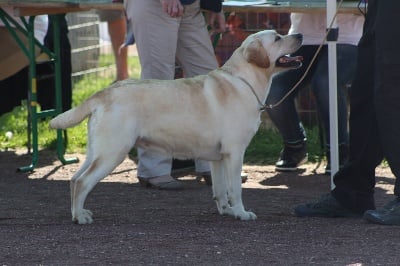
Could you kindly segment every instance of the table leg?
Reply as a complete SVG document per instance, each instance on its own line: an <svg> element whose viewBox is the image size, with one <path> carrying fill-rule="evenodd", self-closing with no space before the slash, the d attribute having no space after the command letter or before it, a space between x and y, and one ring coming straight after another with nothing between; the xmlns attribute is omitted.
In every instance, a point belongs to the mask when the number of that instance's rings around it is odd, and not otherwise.
<svg viewBox="0 0 400 266"><path fill-rule="evenodd" d="M62 81L60 53L60 44L59 15L54 15L54 22L53 33L54 43L54 51L52 55L55 67L55 91L56 99L55 110L47 110L38 112L37 107L37 90L36 67L35 49L34 26L34 17L30 17L29 22L27 25L28 29L29 49L29 55L28 55L30 64L29 71L29 93L28 102L29 114L30 114L28 126L30 129L30 136L28 136L28 144L32 149L32 163L28 166L21 167L17 170L24 172L33 171L37 164L39 155L38 152L38 118L41 118L50 116L54 116L62 112L62 97L61 93L62 87ZM65 147L66 131L64 135L62 130L57 130L57 151L58 159L64 164L79 162L77 158L65 159L64 155L65 151Z"/></svg>
<svg viewBox="0 0 400 266"><path fill-rule="evenodd" d="M34 21L35 17L29 17L29 23L25 26L29 27L27 29L29 44L28 50L29 49L28 57L29 61L29 83L28 108L29 120L28 127L30 127L30 130L28 130L28 134L31 134L28 137L28 142L32 141L27 145L32 148L32 160L30 165L21 167L17 170L24 172L32 171L36 165L38 160L38 148L37 115L37 91L36 68L35 48L34 27Z"/></svg>
<svg viewBox="0 0 400 266"><path fill-rule="evenodd" d="M54 25L53 29L55 61L55 86L56 94L55 92L56 98L56 114L60 114L62 111L62 74L61 65L62 63L60 59L61 58L60 43L60 15L53 15L54 20L53 21ZM60 161L64 164L79 162L77 158L73 158L67 159L64 157L65 149L65 141L67 137L66 130L63 135L63 130L57 129L57 154Z"/></svg>

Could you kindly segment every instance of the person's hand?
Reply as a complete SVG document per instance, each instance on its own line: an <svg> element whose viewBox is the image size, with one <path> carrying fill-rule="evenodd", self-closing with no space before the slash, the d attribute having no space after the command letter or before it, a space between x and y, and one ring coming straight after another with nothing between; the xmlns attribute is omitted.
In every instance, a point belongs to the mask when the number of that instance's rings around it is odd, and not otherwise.
<svg viewBox="0 0 400 266"><path fill-rule="evenodd" d="M160 2L163 8L164 12L166 12L169 16L174 17L179 17L183 15L184 8L183 7L179 0L160 0ZM146 1L148 0L144 0Z"/></svg>
<svg viewBox="0 0 400 266"><path fill-rule="evenodd" d="M211 31L214 33L221 33L225 32L225 17L223 12L215 13L217 12L210 12L209 19L209 24L211 27Z"/></svg>

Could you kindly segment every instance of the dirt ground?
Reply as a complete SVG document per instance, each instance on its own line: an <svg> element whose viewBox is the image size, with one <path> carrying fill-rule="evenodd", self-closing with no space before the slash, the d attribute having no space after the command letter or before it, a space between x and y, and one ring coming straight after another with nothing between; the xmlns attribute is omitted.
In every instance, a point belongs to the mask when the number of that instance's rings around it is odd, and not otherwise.
<svg viewBox="0 0 400 266"><path fill-rule="evenodd" d="M333 219L315 218L298 218L293 215L293 207L330 190L330 178L322 174L323 166L317 168L317 174L313 173L316 165L308 164L298 173L275 173L273 166L244 165L250 179L243 185L243 200L246 208L255 212L259 218L255 221L241 221L218 215L210 187L196 181L193 175L181 178L187 186L186 190L174 192L140 188L136 178L136 165L129 157L108 177L96 186L86 202L86 208L93 210L95 221L90 225L77 225L70 222L69 179L84 159L84 155L67 155L80 157L80 163L63 166L56 158L54 152L42 151L39 158L39 164L33 173L17 173L16 168L30 164L30 156L12 151L0 152L0 265L7 265L400 265L400 228L370 224L361 219L337 218ZM381 167L377 171L376 201L378 207L391 199L394 179L389 169Z"/></svg>

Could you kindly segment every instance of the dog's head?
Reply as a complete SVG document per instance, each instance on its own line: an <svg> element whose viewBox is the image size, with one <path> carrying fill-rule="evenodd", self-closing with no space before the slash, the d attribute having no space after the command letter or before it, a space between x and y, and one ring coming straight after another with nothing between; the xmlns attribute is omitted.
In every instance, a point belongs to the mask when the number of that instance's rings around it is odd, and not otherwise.
<svg viewBox="0 0 400 266"><path fill-rule="evenodd" d="M302 43L302 34L282 35L273 30L266 30L250 35L242 44L244 58L250 63L262 68L272 68L276 71L284 69L296 68L300 67L302 58L298 56L294 57L289 56L289 54L293 53L299 49Z"/></svg>

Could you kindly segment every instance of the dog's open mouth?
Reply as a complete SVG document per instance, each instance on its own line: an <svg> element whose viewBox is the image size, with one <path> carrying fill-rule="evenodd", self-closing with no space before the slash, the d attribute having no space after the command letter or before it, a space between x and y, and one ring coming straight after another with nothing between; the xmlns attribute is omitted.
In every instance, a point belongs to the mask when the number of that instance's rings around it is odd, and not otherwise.
<svg viewBox="0 0 400 266"><path fill-rule="evenodd" d="M288 55L283 55L285 56L281 56L276 62L276 66L280 67L289 68L299 68L302 64L303 57L301 56L294 56L292 57Z"/></svg>

